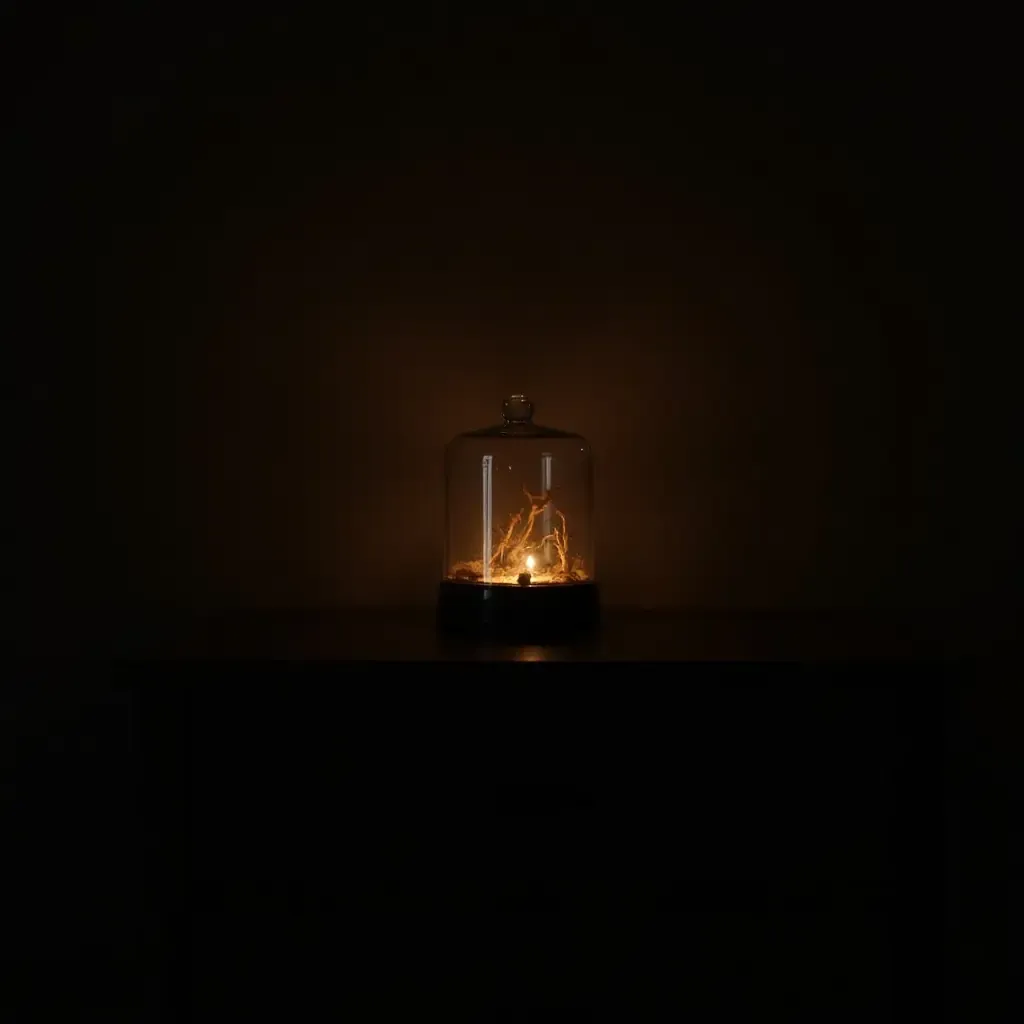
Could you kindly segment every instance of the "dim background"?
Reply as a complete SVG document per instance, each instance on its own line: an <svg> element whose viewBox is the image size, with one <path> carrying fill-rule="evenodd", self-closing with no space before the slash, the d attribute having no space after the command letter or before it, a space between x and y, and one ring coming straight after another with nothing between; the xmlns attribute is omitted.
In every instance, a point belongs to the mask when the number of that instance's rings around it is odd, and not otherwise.
<svg viewBox="0 0 1024 1024"><path fill-rule="evenodd" d="M586 434L595 450L598 573L608 605L690 609L960 608L1000 598L1015 575L1019 500L1014 493L1013 380L981 319L999 285L981 275L977 228L1000 220L988 171L1005 66L952 25L736 23L728 30L606 15L445 16L394 12L329 26L252 10L240 21L112 5L101 15L11 23L24 57L13 124L33 227L19 262L31 271L32 324L11 374L18 526L8 532L8 579L38 606L207 609L429 605L442 556L442 447L455 433L496 422L506 393L528 392L540 422ZM955 310L972 309L963 335Z"/></svg>

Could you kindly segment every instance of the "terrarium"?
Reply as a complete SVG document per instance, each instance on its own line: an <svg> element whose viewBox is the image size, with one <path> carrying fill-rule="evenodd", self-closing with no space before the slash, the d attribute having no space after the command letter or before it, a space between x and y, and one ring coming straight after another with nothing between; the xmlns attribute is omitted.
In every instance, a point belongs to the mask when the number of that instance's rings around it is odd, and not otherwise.
<svg viewBox="0 0 1024 1024"><path fill-rule="evenodd" d="M504 400L502 423L456 436L446 447L446 519L444 561L438 608L438 623L445 629L554 639L594 626L599 611L594 554L591 451L582 436L533 423L533 404L525 395L514 395Z"/></svg>

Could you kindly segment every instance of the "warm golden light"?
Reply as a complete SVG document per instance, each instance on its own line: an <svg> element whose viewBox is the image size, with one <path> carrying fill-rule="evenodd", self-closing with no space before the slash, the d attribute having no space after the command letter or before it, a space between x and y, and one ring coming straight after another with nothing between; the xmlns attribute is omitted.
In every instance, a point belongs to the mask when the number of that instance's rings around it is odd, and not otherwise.
<svg viewBox="0 0 1024 1024"><path fill-rule="evenodd" d="M588 578L582 558L570 556L568 530L565 515L552 505L550 492L533 495L524 486L523 491L529 503L529 513L525 508L510 517L507 528L492 526L489 514L489 505L485 500L485 559L458 562L450 569L449 578L462 581L512 585L537 584L561 584L585 582ZM551 523L551 532L538 537L535 528L547 511L559 520ZM490 467L485 457L484 480L486 496Z"/></svg>

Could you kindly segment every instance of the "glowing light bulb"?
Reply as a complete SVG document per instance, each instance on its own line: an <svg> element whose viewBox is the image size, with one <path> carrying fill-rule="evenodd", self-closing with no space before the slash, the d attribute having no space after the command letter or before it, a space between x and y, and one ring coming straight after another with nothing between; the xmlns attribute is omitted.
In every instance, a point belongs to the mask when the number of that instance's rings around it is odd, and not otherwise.
<svg viewBox="0 0 1024 1024"><path fill-rule="evenodd" d="M535 557L531 555L526 557L526 563L527 569L532 570L535 565Z"/></svg>

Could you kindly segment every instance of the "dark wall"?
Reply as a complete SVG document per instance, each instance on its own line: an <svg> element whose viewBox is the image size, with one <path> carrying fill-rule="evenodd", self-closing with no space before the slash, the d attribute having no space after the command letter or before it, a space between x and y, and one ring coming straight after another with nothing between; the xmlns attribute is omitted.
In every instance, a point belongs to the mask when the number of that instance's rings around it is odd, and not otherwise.
<svg viewBox="0 0 1024 1024"><path fill-rule="evenodd" d="M48 119L49 167L82 303L100 330L94 347L63 345L50 397L63 412L37 440L59 467L42 482L50 541L33 575L59 581L71 601L103 591L117 605L170 602L191 606L416 604L431 601L441 559L441 448L452 434L495 421L504 394L523 389L536 400L540 421L587 434L596 452L600 574L608 603L690 607L808 607L964 604L991 592L1015 520L1004 504L995 518L980 514L967 435L966 350L953 341L938 246L950 230L947 185L962 111L947 106L938 61L894 38L822 39L812 48L775 26L747 25L744 38L698 36L689 27L631 26L601 18L438 25L404 20L325 29L257 15L235 26L123 16L80 23L55 36L37 74L32 123Z"/></svg>

